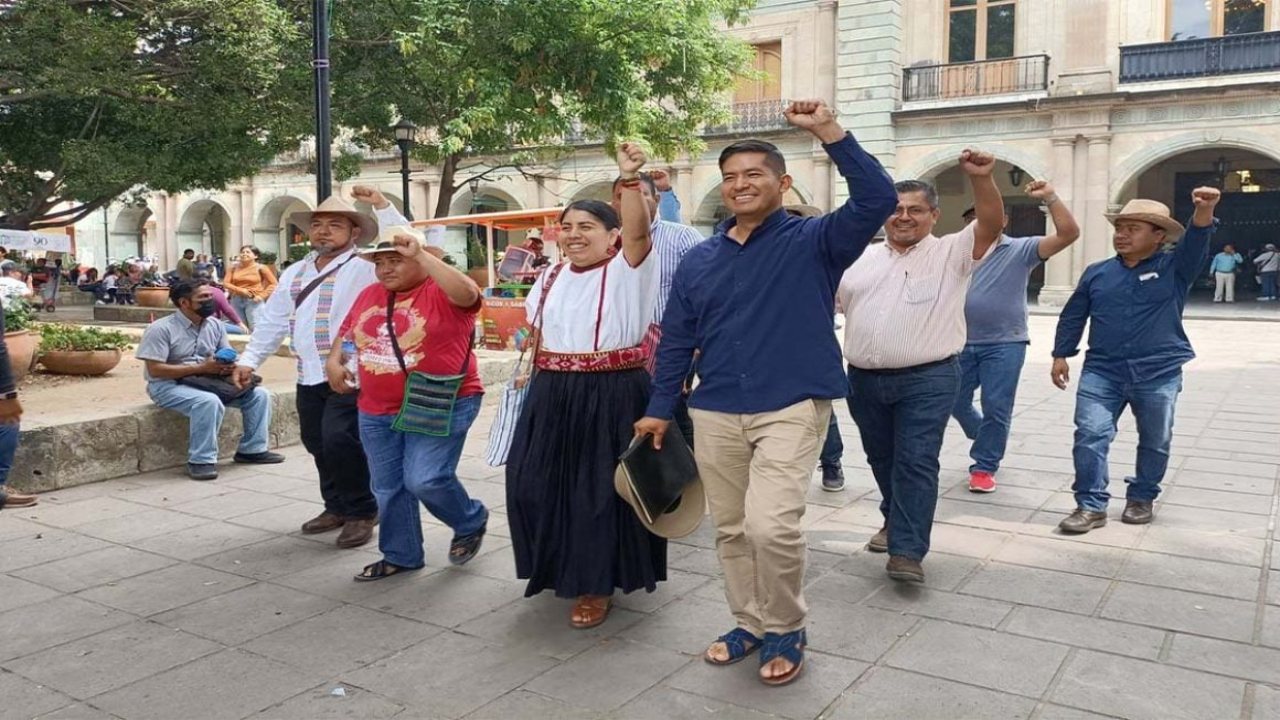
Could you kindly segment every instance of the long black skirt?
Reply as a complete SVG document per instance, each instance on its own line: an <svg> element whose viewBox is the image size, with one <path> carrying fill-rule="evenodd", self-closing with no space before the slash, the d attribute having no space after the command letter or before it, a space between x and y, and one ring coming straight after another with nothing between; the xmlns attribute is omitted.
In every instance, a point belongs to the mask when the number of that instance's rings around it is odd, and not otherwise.
<svg viewBox="0 0 1280 720"><path fill-rule="evenodd" d="M633 423L643 416L648 401L650 377L643 369L598 373L574 373L542 371L535 374L516 428L506 467L507 508L518 577L528 580L526 597L551 588L557 597L572 598L584 595L606 596L616 591L655 590L657 582L666 580L666 540L652 534L640 523L631 507L616 494L613 480L618 458L634 436Z"/></svg>

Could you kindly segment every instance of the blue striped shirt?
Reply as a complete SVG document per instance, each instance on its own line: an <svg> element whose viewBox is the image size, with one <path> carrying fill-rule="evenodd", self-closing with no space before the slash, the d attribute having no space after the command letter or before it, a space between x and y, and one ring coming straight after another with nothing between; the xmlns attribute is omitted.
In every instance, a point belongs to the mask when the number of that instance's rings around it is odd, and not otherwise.
<svg viewBox="0 0 1280 720"><path fill-rule="evenodd" d="M654 306L653 323L661 323L667 304L676 271L684 254L704 240L703 236L692 227L659 219L652 224L650 231L654 251L658 254L660 276L659 293Z"/></svg>

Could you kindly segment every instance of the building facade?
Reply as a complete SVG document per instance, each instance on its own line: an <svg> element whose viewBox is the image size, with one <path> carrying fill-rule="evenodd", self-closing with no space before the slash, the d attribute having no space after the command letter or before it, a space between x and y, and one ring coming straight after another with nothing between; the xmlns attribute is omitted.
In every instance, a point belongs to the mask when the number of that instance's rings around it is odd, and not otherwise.
<svg viewBox="0 0 1280 720"><path fill-rule="evenodd" d="M1069 252L1052 259L1035 278L1041 304L1061 304L1086 265L1111 254L1106 214L1137 196L1165 201L1180 216L1190 215L1189 188L1204 182L1224 187L1222 240L1248 252L1280 237L1280 0L761 0L748 23L728 31L753 45L763 77L743 82L735 93L733 121L706 131L707 151L677 158L668 165L686 221L707 233L725 213L719 199L717 155L728 142L747 136L764 137L781 147L796 183L793 200L827 208L843 200L846 190L825 155L807 134L788 129L780 113L788 98L833 98L843 123L900 179L921 178L935 181L942 197L942 231L956 228L969 199L955 160L966 146L992 151L1000 161L998 177L1010 205L1011 234L1044 232L1046 218L1016 187L1032 179L1049 179L1083 224L1084 236ZM171 266L184 248L226 255L245 243L282 254L299 233L287 223L290 212L315 206L316 199L304 152L222 192L152 195L142 207L114 207L76 229L82 253L99 259L145 253ZM614 166L598 144L577 138L573 152L531 180L518 173L496 173L455 195L450 213L557 206L582 197L607 197ZM360 177L334 188L373 183L401 205L396 156L369 157ZM415 169L408 202L416 217L427 217L437 201L439 174L432 168ZM465 237L457 230L446 242L456 257L464 257Z"/></svg>

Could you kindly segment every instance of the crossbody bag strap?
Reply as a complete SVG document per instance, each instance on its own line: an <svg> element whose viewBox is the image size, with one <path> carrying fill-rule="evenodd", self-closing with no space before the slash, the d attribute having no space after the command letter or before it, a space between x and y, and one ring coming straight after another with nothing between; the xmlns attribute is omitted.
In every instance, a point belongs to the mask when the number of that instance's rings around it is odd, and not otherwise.
<svg viewBox="0 0 1280 720"><path fill-rule="evenodd" d="M542 333L543 325L543 315L546 301L555 280L567 263L563 262L547 270L547 277L540 294L538 308L535 314L533 326L537 334L530 363L531 367L536 364L536 360L543 343ZM524 354L522 350L521 357L517 364L517 371L523 361Z"/></svg>
<svg viewBox="0 0 1280 720"><path fill-rule="evenodd" d="M336 275L345 265L355 259L356 255L354 253L341 263L327 272L321 274L312 280L308 285L304 287L294 299L295 310L325 281L331 277Z"/></svg>

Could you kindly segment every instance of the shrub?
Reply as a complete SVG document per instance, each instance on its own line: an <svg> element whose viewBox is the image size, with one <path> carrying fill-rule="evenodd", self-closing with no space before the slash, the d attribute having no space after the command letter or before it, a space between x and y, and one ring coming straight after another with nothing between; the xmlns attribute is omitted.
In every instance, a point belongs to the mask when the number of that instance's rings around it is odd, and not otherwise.
<svg viewBox="0 0 1280 720"><path fill-rule="evenodd" d="M41 343L40 348L42 352L61 351L77 351L124 350L132 344L131 339L122 332L95 327L86 327L53 323L40 324Z"/></svg>
<svg viewBox="0 0 1280 720"><path fill-rule="evenodd" d="M6 332L15 332L29 329L33 322L34 312L29 302L22 297L12 297L4 303L4 326Z"/></svg>

